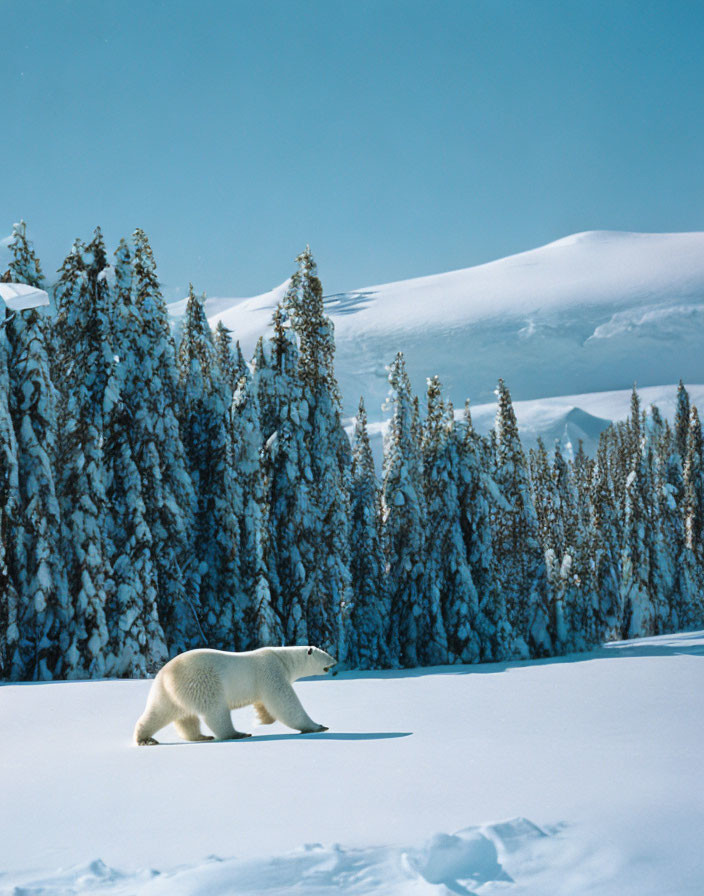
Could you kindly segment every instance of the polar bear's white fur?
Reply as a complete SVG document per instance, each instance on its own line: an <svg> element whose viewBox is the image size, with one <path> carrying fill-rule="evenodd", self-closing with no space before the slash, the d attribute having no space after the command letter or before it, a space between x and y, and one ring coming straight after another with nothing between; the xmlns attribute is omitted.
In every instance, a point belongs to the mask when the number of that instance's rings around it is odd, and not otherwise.
<svg viewBox="0 0 704 896"><path fill-rule="evenodd" d="M253 704L261 725L278 721L301 732L320 732L328 729L312 721L305 711L293 689L292 682L304 677L327 672L337 661L323 650L310 646L297 647L268 647L241 653L204 649L188 651L173 658L157 674L149 694L145 711L136 724L133 738L138 745L158 744L153 735L172 721L179 735L189 741L213 740L201 732L200 717L218 739L232 739L250 736L234 729L230 714L231 710Z"/></svg>

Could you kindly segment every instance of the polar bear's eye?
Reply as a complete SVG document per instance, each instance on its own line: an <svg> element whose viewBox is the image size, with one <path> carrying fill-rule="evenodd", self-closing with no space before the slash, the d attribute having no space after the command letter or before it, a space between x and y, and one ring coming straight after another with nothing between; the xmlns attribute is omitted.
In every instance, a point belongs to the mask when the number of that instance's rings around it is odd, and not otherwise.
<svg viewBox="0 0 704 896"><path fill-rule="evenodd" d="M313 651L312 647L310 647L308 651L308 655L311 655Z"/></svg>

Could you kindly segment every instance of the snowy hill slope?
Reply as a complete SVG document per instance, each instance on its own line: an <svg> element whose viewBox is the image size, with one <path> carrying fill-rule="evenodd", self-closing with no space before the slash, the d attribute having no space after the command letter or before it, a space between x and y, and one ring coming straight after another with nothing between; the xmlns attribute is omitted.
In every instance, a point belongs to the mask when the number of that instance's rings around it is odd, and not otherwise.
<svg viewBox="0 0 704 896"><path fill-rule="evenodd" d="M360 393L365 395L370 420L382 420L381 406L387 392L385 367L399 350L404 351L415 390L425 392L425 378L437 372L456 406L469 396L475 404L490 402L499 376L506 380L514 398L523 400L629 388L635 380L641 386L704 382L704 233L646 234L611 232L591 232L574 235L542 247L468 269L416 279L356 289L326 298L327 308L335 324L337 349L336 368L348 416L354 414ZM258 336L266 331L275 305L285 291L286 283L266 294L246 300L210 299L206 307L212 326L222 319L250 357ZM178 317L183 302L170 307Z"/></svg>
<svg viewBox="0 0 704 896"><path fill-rule="evenodd" d="M586 452L593 456L596 452L600 434L612 421L625 419L629 415L632 389L552 397L513 402L523 445L526 450L536 445L538 437L542 437L548 449L558 440L567 454L576 451L580 440ZM652 405L657 406L664 418L673 421L676 408L677 386L673 384L666 386L652 386L638 389L642 409L649 410ZM470 407L474 428L486 436L494 426L497 408L495 401ZM383 434L387 428L389 421L373 422L368 428L376 462L381 463ZM688 385L689 400L698 408L704 408L704 385ZM354 421L348 421L347 430L351 436L354 428ZM464 413L463 409L455 409L455 417L460 420Z"/></svg>
<svg viewBox="0 0 704 896"><path fill-rule="evenodd" d="M7 685L0 687L4 726L0 750L0 894L51 896L70 893L169 894L265 893L504 894L697 895L704 890L702 781L704 777L704 632L612 644L588 654L547 661L370 673L341 673L337 678L307 680L295 685L305 706L331 729L322 735L300 736L279 725L253 728L250 709L235 712L235 725L255 735L244 742L185 744L168 727L158 747L134 748L129 739L150 687L150 681L108 681Z"/></svg>

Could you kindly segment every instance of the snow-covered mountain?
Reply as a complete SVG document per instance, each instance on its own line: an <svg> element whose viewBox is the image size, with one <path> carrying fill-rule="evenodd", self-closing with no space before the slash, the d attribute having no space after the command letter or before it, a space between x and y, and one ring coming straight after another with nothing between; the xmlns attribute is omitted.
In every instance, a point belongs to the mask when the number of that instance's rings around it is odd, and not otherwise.
<svg viewBox="0 0 704 896"><path fill-rule="evenodd" d="M387 393L386 366L400 349L404 352L414 389L423 394L427 377L437 373L456 407L468 397L477 405L492 401L497 378L504 377L516 401L629 389L635 380L640 387L704 382L704 233L647 234L600 231L577 234L536 249L459 271L352 290L325 298L336 329L336 368L348 415L354 414L360 394L365 396L370 420L383 420L382 404ZM265 294L250 299L210 299L206 311L213 326L221 319L250 355L259 336L267 330L273 309L286 290L285 283ZM591 413L579 403L566 409L586 432L601 426L578 412ZM561 432L570 421L550 418L550 432ZM170 309L177 318L186 303L175 303Z"/></svg>

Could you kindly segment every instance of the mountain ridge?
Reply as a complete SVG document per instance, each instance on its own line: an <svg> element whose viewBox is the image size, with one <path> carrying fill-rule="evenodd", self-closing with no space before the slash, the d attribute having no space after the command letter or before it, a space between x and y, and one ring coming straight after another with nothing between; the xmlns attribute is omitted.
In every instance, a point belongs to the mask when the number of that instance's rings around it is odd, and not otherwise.
<svg viewBox="0 0 704 896"><path fill-rule="evenodd" d="M345 415L353 416L360 394L365 396L370 420L384 420L382 407L387 391L386 368L398 351L404 352L414 390L423 394L426 378L438 373L448 398L458 407L468 396L476 404L490 403L498 377L505 379L515 399L526 400L627 389L636 381L642 386L704 382L704 232L658 234L600 230L572 234L542 246L469 268L355 289L326 296L326 306L336 331L336 370L343 397ZM267 293L246 299L208 299L205 310L213 327L221 320L240 341L245 355L251 357L257 338L268 330L273 309L285 293L287 281ZM177 318L181 309L172 304L171 313Z"/></svg>

